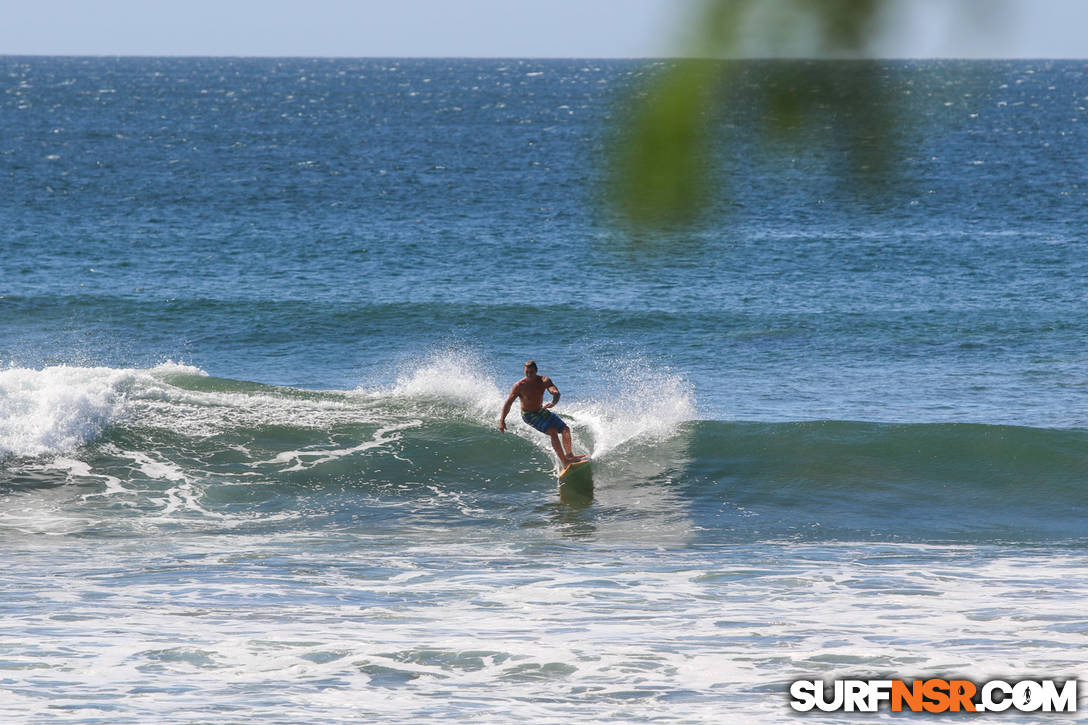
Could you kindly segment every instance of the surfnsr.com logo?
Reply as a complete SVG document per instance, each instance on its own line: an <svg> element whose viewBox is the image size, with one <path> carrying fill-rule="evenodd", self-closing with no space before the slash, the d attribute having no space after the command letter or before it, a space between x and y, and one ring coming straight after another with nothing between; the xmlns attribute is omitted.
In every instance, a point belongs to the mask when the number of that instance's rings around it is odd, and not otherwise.
<svg viewBox="0 0 1088 725"><path fill-rule="evenodd" d="M1022 712L1075 712L1077 705L1077 680L1023 680L1016 682L992 680L979 685L968 680L934 678L925 680L858 679L834 680L826 686L822 680L797 680L789 688L792 709L801 712L818 711L876 712L885 704L893 712L907 711L936 713L957 712L1002 712L1010 709Z"/></svg>

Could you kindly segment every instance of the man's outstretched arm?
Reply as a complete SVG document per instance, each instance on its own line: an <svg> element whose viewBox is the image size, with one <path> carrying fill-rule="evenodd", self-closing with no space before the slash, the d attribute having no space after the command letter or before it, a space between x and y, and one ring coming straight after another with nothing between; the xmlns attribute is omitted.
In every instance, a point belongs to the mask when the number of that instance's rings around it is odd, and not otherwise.
<svg viewBox="0 0 1088 725"><path fill-rule="evenodd" d="M505 420L512 406L513 402L518 396L518 392L517 385L515 385L505 402L501 412L499 423L499 428L500 432L505 433L506 429Z"/></svg>

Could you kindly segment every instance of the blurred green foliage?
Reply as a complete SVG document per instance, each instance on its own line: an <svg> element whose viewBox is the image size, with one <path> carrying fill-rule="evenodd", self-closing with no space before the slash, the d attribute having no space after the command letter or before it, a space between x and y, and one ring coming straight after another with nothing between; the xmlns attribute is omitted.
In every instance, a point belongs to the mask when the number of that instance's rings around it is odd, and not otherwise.
<svg viewBox="0 0 1088 725"><path fill-rule="evenodd" d="M724 133L711 125L716 109L739 99L737 77L742 64L721 59L751 57L854 59L853 63L777 63L771 76L757 90L762 119L760 131L770 139L789 142L793 132L814 114L835 110L841 133L847 137L849 167L878 180L885 165L879 140L889 120L880 103L872 103L872 94L881 92L875 63L864 60L884 9L892 0L706 0L697 14L684 58L668 62L630 101L612 155L610 195L622 218L641 228L684 226L700 219L715 195L721 197L720 172L713 164L714 133ZM746 89L745 102L752 102L752 89Z"/></svg>

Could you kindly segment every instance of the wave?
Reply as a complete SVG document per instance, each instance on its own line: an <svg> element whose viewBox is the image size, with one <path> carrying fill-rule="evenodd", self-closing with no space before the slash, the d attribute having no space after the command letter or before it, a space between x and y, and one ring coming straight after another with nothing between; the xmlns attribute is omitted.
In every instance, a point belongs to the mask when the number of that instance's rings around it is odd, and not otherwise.
<svg viewBox="0 0 1088 725"><path fill-rule="evenodd" d="M800 480L811 489L842 492L883 482L905 481L918 488L919 495L932 494L937 487L955 484L993 493L1015 489L1038 491L1040 485L1053 494L1080 492L1088 474L1088 431L1077 429L1053 429L969 423L914 423L902 424L837 421L816 421L787 423L701 422L692 453L709 475L732 478L768 478L780 481Z"/></svg>
<svg viewBox="0 0 1088 725"><path fill-rule="evenodd" d="M335 432L339 427L356 425L408 427L456 422L474 424L478 436L495 437L498 416L506 396L479 356L449 349L406 365L392 386L336 391L308 390L214 377L199 368L170 362L148 369L58 366L41 369L11 368L0 372L0 459L63 455L99 440L106 432L157 431L157 435L196 440L276 428L294 431L301 441L313 437L308 431ZM694 417L694 398L689 385L677 374L657 371L643 361L632 361L602 382L604 394L580 398L567 397L556 411L572 423L578 447L599 458L630 440L667 437L680 424ZM515 410L509 418L513 434L535 444L542 451L551 451L547 438L519 424Z"/></svg>
<svg viewBox="0 0 1088 725"><path fill-rule="evenodd" d="M679 478L686 499L705 502L701 509L714 512L705 525L722 528L741 538L752 537L851 540L861 539L989 542L1085 542L1083 513L1088 505L1088 431L974 424L897 424L839 421L793 423L698 423L690 430L689 461Z"/></svg>
<svg viewBox="0 0 1088 725"><path fill-rule="evenodd" d="M693 391L682 376L638 361L612 368L611 379L603 379L596 396L564 400L556 411L570 422L577 443L595 458L653 457L681 437L685 442L685 470L722 480L745 478L802 479L807 487L835 489L903 478L921 486L960 481L994 488L1026 486L1034 482L1078 491L1088 471L1088 432L1078 429L1053 429L962 423L876 423L841 421L770 423L697 420ZM0 457L13 458L69 454L108 435L131 435L133 431L197 440L278 429L287 441L331 434L346 426L442 429L453 425L475 445L503 443L495 428L505 394L479 358L460 352L442 352L407 365L392 386L339 391L308 390L214 377L199 368L170 362L146 370L58 366L35 370L19 368L0 369ZM514 435L550 452L547 438L519 424L515 410L507 420Z"/></svg>
<svg viewBox="0 0 1088 725"><path fill-rule="evenodd" d="M195 367L169 363L148 370L62 367L0 370L0 492L75 484L101 493L131 496L136 511L162 506L206 517L275 504L287 509L330 489L355 492L334 507L357 507L359 495L371 496L371 505L427 496L458 507L452 515L499 506L516 492L536 497L554 482L555 462L548 440L513 417L506 437L495 429L505 393L478 357L448 350L406 365L392 386L335 391L306 390L214 377ZM768 423L697 420L694 396L683 376L636 361L612 369L594 396L564 398L558 410L571 424L576 449L593 454L597 504L623 518L642 506L672 523L684 519L688 530L735 538L855 538L1083 540L1082 513L1088 503L1088 431L971 424L897 424L839 421Z"/></svg>

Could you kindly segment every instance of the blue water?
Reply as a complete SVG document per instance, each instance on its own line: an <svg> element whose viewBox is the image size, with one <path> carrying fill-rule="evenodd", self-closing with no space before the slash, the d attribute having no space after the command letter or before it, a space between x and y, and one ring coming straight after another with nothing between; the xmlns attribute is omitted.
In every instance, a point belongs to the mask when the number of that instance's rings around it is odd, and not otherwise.
<svg viewBox="0 0 1088 725"><path fill-rule="evenodd" d="M787 683L813 677L1076 676L1083 663L1088 440L1088 323L1085 319L1088 83L1083 62L883 62L869 107L818 110L788 142L766 134L759 90L789 77L842 81L861 65L747 62L731 67L738 92L713 112L711 161L721 172L701 222L680 230L636 231L615 222L602 192L628 96L662 68L649 61L4 58L0 78L0 537L8 566L0 570L0 715L18 722L395 721L430 719L718 722L725 716L787 722ZM550 444L511 415L506 437L495 429L500 406L528 357L557 382L577 449L595 457L593 488L557 489ZM854 168L851 158L880 159L880 174Z"/></svg>

